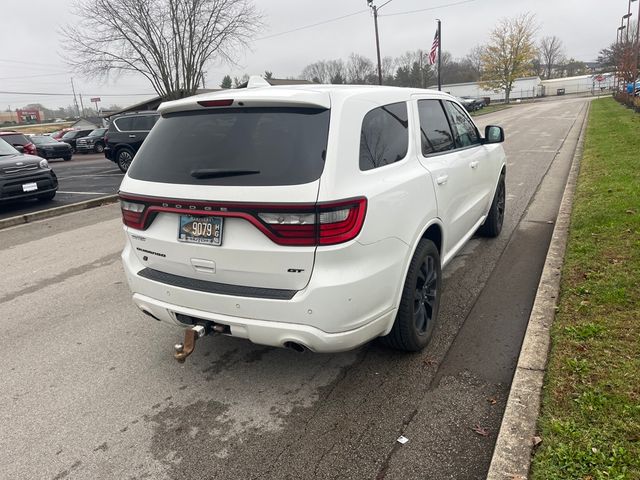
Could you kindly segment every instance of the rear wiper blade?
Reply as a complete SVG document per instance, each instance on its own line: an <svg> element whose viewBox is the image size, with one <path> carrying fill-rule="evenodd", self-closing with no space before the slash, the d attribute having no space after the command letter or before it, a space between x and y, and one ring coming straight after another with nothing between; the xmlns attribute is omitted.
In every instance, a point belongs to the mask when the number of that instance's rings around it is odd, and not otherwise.
<svg viewBox="0 0 640 480"><path fill-rule="evenodd" d="M236 169L197 169L191 171L191 176L198 179L215 178L225 177L257 174L262 173L258 170Z"/></svg>

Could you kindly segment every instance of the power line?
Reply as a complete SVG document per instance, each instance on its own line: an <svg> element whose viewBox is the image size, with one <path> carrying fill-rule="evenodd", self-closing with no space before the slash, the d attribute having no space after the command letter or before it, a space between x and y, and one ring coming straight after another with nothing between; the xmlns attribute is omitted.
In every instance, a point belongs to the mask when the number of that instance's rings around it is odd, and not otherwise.
<svg viewBox="0 0 640 480"><path fill-rule="evenodd" d="M41 63L37 62L29 61L24 61L9 59L0 59L0 62L12 63L28 65L34 65L52 67L60 67L60 64Z"/></svg>
<svg viewBox="0 0 640 480"><path fill-rule="evenodd" d="M280 36L302 30L315 27L333 22L364 13L369 11L365 9L354 12L341 16L325 20L320 22L299 27L289 30L266 36L255 39L258 41L268 39Z"/></svg>
<svg viewBox="0 0 640 480"><path fill-rule="evenodd" d="M32 78L45 77L54 76L69 75L69 72L62 72L58 73L42 74L25 76L13 77L0 77L0 80L12 80L17 79L19 80L28 78Z"/></svg>
<svg viewBox="0 0 640 480"><path fill-rule="evenodd" d="M66 96L68 97L73 96L73 93L55 93L33 92L27 92L5 91L0 91L0 94L25 95L50 96ZM139 93L117 94L107 94L91 93L90 95L94 96L107 97L117 97L138 96L142 96L157 95L153 92L148 92L146 93Z"/></svg>
<svg viewBox="0 0 640 480"><path fill-rule="evenodd" d="M395 16L404 15L428 11L454 6L460 5L476 1L474 0L464 0L458 2L441 5L436 6L427 8L409 11L392 13L388 14L380 14L379 16L383 16L388 17Z"/></svg>

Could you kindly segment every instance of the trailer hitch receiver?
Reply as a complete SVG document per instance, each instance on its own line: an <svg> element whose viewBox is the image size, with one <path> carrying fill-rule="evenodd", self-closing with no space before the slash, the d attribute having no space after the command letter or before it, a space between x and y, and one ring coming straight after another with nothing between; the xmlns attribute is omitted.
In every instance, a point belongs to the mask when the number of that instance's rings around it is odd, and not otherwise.
<svg viewBox="0 0 640 480"><path fill-rule="evenodd" d="M184 342L175 345L174 348L175 352L173 357L180 363L184 363L187 357L193 353L197 339L207 335L207 329L201 325L196 325L185 330Z"/></svg>

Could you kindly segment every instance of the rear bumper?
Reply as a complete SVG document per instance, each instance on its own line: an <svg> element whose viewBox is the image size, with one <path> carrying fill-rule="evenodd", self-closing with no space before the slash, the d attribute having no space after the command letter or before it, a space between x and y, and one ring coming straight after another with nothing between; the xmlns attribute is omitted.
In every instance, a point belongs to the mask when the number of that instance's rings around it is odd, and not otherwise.
<svg viewBox="0 0 640 480"><path fill-rule="evenodd" d="M113 161L115 161L113 149L106 145L103 152L106 159Z"/></svg>
<svg viewBox="0 0 640 480"><path fill-rule="evenodd" d="M313 326L290 323L250 319L211 313L186 307L179 306L164 302L139 294L133 294L133 301L141 310L149 313L158 320L175 324L181 326L188 327L177 320L176 313L230 326L231 336L247 339L256 344L278 347L284 347L287 342L293 342L303 345L312 351L320 353L331 353L351 350L382 334L395 317L395 310L390 311L375 318L358 328L343 332L333 333L327 333Z"/></svg>
<svg viewBox="0 0 640 480"><path fill-rule="evenodd" d="M312 277L305 289L296 292L291 299L257 298L228 294L208 293L159 282L139 275L146 267L134 253L128 240L122 255L124 268L136 305L162 321L183 326L176 318L176 313L203 319L230 326L232 335L248 339L255 343L281 347L286 342L297 342L313 351L330 352L349 350L389 331L394 321L400 289L403 282L403 267L408 247L397 239L388 239L371 245L362 245L356 242L346 248L318 249Z"/></svg>

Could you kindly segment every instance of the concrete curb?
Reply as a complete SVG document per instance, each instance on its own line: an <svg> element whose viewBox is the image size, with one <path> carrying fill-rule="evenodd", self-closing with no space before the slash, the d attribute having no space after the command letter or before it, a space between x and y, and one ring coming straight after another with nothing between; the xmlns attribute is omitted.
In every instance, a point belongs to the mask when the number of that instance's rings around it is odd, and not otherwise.
<svg viewBox="0 0 640 480"><path fill-rule="evenodd" d="M6 228L22 224L29 223L39 220L50 218L65 214L116 202L118 199L118 195L108 195L89 200L53 208L45 210L12 217L0 220L0 230Z"/></svg>
<svg viewBox="0 0 640 480"><path fill-rule="evenodd" d="M542 390L550 343L550 328L554 320L560 286L561 274L568 234L575 191L584 145L584 138L590 107L589 103L583 120L572 162L542 274L540 280L511 387L505 411L487 477L490 480L524 480L528 478L534 437L541 403Z"/></svg>

